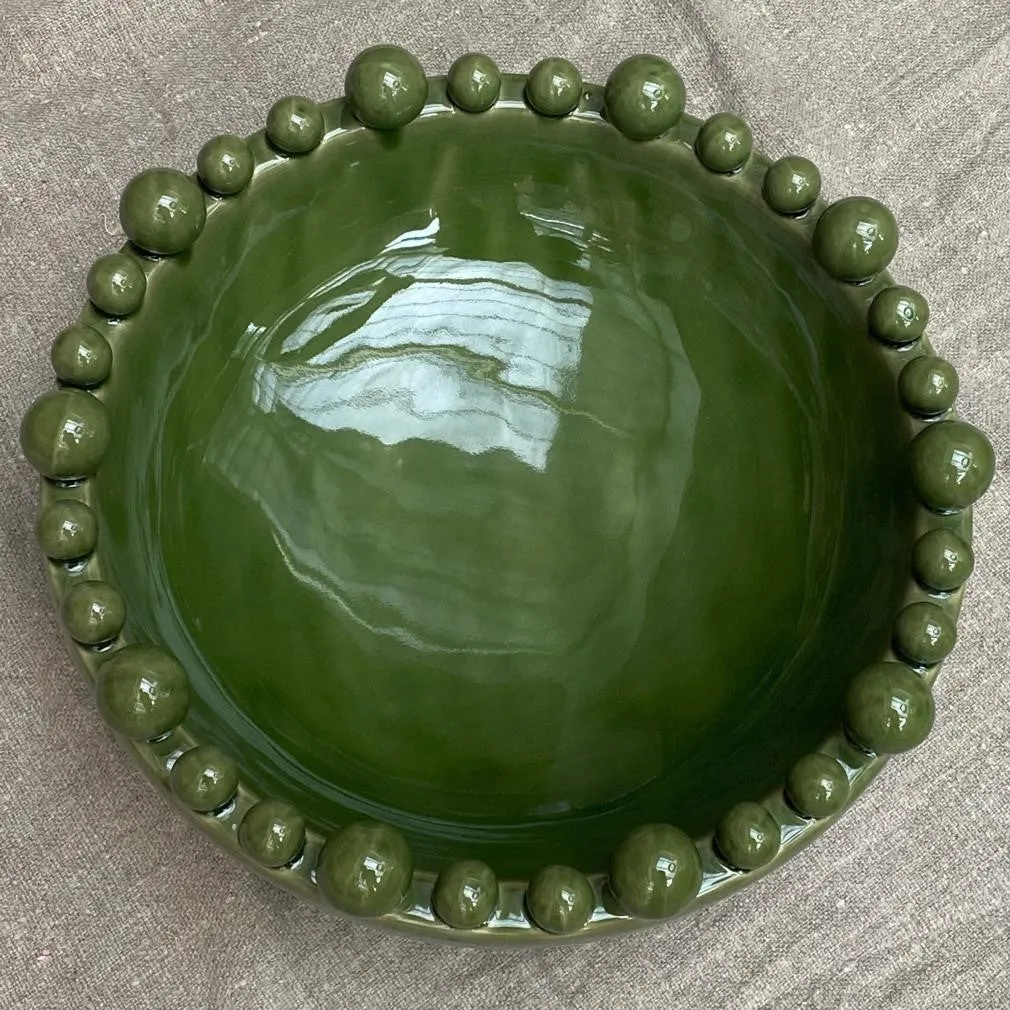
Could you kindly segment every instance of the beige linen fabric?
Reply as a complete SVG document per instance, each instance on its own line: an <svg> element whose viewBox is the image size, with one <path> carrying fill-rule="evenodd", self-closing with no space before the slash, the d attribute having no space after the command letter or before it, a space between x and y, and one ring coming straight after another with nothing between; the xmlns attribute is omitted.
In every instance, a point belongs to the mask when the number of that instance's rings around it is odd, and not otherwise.
<svg viewBox="0 0 1010 1010"><path fill-rule="evenodd" d="M0 1007L273 1010L523 1007L827 1010L999 1010L1010 1005L1010 609L1010 257L1010 0L652 0L408 2L289 0L0 0L0 544ZM79 310L87 265L118 242L117 196L132 173L158 163L190 169L201 143L217 132L257 130L271 101L293 91L324 99L340 92L345 68L356 50L381 39L406 43L434 73L467 48L488 50L507 69L525 69L545 54L566 54L598 82L621 57L645 49L667 55L682 71L695 115L726 108L745 115L767 154L808 154L822 167L828 196L873 193L893 207L904 230L895 270L931 298L934 342L960 369L962 414L992 434L1000 461L995 487L977 510L979 566L967 596L959 646L938 686L938 727L922 749L897 761L839 825L772 877L692 917L601 945L514 952L430 947L332 918L274 889L220 853L152 790L106 733L58 635L30 529L37 501L34 476L17 451L17 424L30 399L47 385L49 340Z"/></svg>

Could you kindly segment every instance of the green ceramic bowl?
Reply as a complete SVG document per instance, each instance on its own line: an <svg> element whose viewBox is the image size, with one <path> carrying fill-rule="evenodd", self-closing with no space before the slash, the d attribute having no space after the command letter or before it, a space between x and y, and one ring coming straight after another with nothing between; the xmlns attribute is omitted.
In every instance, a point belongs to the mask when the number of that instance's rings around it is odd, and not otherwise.
<svg viewBox="0 0 1010 1010"><path fill-rule="evenodd" d="M776 866L830 824L894 754L921 743L933 722L932 680L953 643L963 584L971 571L970 508L994 472L990 443L952 413L957 374L927 344L927 301L885 272L899 241L893 216L872 198L821 203L818 169L800 156L768 163L737 116L688 117L681 79L663 59L636 56L616 67L605 88L585 84L568 61L545 59L527 76L503 75L487 56L464 55L444 78L429 78L405 51L379 46L354 60L342 100L282 99L253 138L216 137L199 154L197 176L157 168L132 181L120 206L129 245L96 263L88 278L89 306L52 349L59 386L32 405L21 429L24 451L43 477L38 536L75 657L94 685L99 711L148 773L217 841L283 887L346 913L437 938L509 942L604 935L694 909Z"/></svg>

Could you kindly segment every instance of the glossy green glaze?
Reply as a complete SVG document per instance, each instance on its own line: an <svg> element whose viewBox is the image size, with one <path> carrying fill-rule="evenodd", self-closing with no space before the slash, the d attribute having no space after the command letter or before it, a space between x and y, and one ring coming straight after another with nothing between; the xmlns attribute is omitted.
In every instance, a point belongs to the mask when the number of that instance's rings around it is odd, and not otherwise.
<svg viewBox="0 0 1010 1010"><path fill-rule="evenodd" d="M110 584L97 580L86 580L75 583L64 598L61 607L61 617L71 636L79 643L93 646L108 642L117 636L125 623L126 611L125 602L119 592Z"/></svg>
<svg viewBox="0 0 1010 1010"><path fill-rule="evenodd" d="M543 115L551 117L561 117L570 114L577 106L581 97L582 81L577 68L567 60L560 58L548 58L539 62L530 72L525 91L527 100L533 109Z"/></svg>
<svg viewBox="0 0 1010 1010"><path fill-rule="evenodd" d="M849 779L842 765L834 758L822 753L817 753L802 757L792 768L787 779L785 791L787 799L794 808L805 817L824 818L839 812L844 806L850 795Z"/></svg>
<svg viewBox="0 0 1010 1010"><path fill-rule="evenodd" d="M531 881L526 896L526 908L531 919L544 931L555 934L564 934L576 932L584 927L596 904L596 898L590 883L584 875L576 869L563 865L549 865L537 872Z"/></svg>
<svg viewBox="0 0 1010 1010"><path fill-rule="evenodd" d="M46 480L38 534L79 662L95 682L100 711L206 832L283 886L342 910L424 933L479 940L602 935L703 903L770 869L812 838L876 775L886 753L909 748L929 731L938 652L948 649L970 559L970 502L987 484L985 438L943 414L951 390L926 341L908 355L896 346L922 338L928 307L880 271L888 255L888 212L863 198L823 210L816 167L796 157L767 166L740 120L723 115L703 125L683 114L676 73L656 56L626 60L599 89L563 60L543 61L528 78L500 74L490 59L471 53L430 83L403 50L378 46L354 61L346 104L285 98L270 110L265 135L215 138L197 157L198 180L162 170L137 177L123 201L134 240L173 259L139 254L135 245L95 265L77 342L64 337L65 383L97 385L96 398L38 401L24 422L23 448ZM169 183L206 211L194 236L185 235ZM104 379L79 344L94 331L116 359ZM126 597L128 621L113 642L114 606ZM112 440L97 453L89 439L108 421Z"/></svg>
<svg viewBox="0 0 1010 1010"><path fill-rule="evenodd" d="M315 101L302 96L288 96L276 102L269 110L266 127L266 135L270 143L280 152L290 155L304 155L316 149L322 140L325 128L322 112Z"/></svg>
<svg viewBox="0 0 1010 1010"><path fill-rule="evenodd" d="M42 509L37 520L35 529L37 542L44 553L53 561L73 561L84 557L94 551L98 535L98 523L94 512L84 503L71 499L58 501Z"/></svg>
<svg viewBox="0 0 1010 1010"><path fill-rule="evenodd" d="M392 130L404 127L419 115L427 99L428 81L420 64L414 56L397 46L379 45L365 50L356 57L349 67L345 80L345 93L349 106L356 117L366 125L379 130Z"/></svg>
<svg viewBox="0 0 1010 1010"><path fill-rule="evenodd" d="M411 853L402 835L389 825L359 820L343 828L328 841L320 854L317 872L318 884L325 899L346 914L363 917L373 917L391 912L402 902L411 880L412 864Z"/></svg>
<svg viewBox="0 0 1010 1010"><path fill-rule="evenodd" d="M933 417L944 413L952 407L956 399L959 385L958 377L953 365L941 358L929 354L911 360L903 369L899 378L899 392L903 403L910 410L923 417Z"/></svg>
<svg viewBox="0 0 1010 1010"><path fill-rule="evenodd" d="M753 139L749 127L740 117L726 113L720 113L711 117L702 125L695 142L695 149L699 159L706 167L715 172L727 174L739 171L746 163L752 153Z"/></svg>
<svg viewBox="0 0 1010 1010"><path fill-rule="evenodd" d="M105 403L86 392L70 389L63 389L44 394L32 404L21 423L20 442L23 453L39 473L48 478L60 480L76 480L95 473L109 445L111 435L109 413Z"/></svg>
<svg viewBox="0 0 1010 1010"><path fill-rule="evenodd" d="M732 868L746 871L758 869L771 861L778 852L781 841L779 826L774 817L760 804L752 802L742 802L729 809L721 818L716 828L715 841L719 853Z"/></svg>
<svg viewBox="0 0 1010 1010"><path fill-rule="evenodd" d="M685 90L683 82L676 70L665 60L651 55L638 55L628 58L617 66L608 79L605 90L605 108L608 119L626 136L635 140L653 139L667 132L681 120L685 106Z"/></svg>
<svg viewBox="0 0 1010 1010"><path fill-rule="evenodd" d="M480 53L469 53L460 57L452 64L447 77L447 91L450 98L456 106L468 112L475 113L486 111L497 101L501 90L501 74L496 64L490 57Z"/></svg>
<svg viewBox="0 0 1010 1010"><path fill-rule="evenodd" d="M99 385L107 378L111 370L113 358L111 348L106 338L92 328L78 325L63 330L54 341L51 351L51 363L56 376L63 384L87 388Z"/></svg>
<svg viewBox="0 0 1010 1010"><path fill-rule="evenodd" d="M161 736L176 727L186 715L190 701L190 691L186 673L175 659L156 646L137 644L128 646L112 654L99 668L96 683L96 699L100 713L112 729L129 739L150 740Z"/></svg>
<svg viewBox="0 0 1010 1010"><path fill-rule="evenodd" d="M664 824L648 824L635 829L620 843L611 860L609 886L618 904L626 913L646 918L666 918L686 907L697 895L703 876L701 859L693 840L680 829Z"/></svg>
<svg viewBox="0 0 1010 1010"><path fill-rule="evenodd" d="M231 135L219 135L207 143L200 151L197 162L198 175L205 186L214 194L224 196L234 195L245 189L252 180L255 167L255 158L246 139Z"/></svg>
<svg viewBox="0 0 1010 1010"><path fill-rule="evenodd" d="M814 234L813 251L816 258L833 277L851 283L860 283L875 276L886 268L895 254L898 243L898 230L896 221L890 211L878 201L864 197L848 197L830 205L819 218Z"/></svg>
<svg viewBox="0 0 1010 1010"><path fill-rule="evenodd" d="M297 808L282 800L264 799L252 806L242 819L239 830L239 840L243 850L261 865L271 868L284 866L296 860L304 847L306 835L305 823Z"/></svg>
<svg viewBox="0 0 1010 1010"><path fill-rule="evenodd" d="M779 213L787 215L798 215L807 211L818 198L821 188L821 177L817 166L807 158L796 156L787 156L770 165L763 183L763 192L768 205Z"/></svg>
<svg viewBox="0 0 1010 1010"><path fill-rule="evenodd" d="M995 458L992 445L984 434L971 425L961 421L943 421L930 425L917 435L911 446L911 463L914 482L922 500L926 505L939 510L951 510L964 508L972 504L988 489L995 472Z"/></svg>
<svg viewBox="0 0 1010 1010"><path fill-rule="evenodd" d="M212 744L204 744L187 751L176 760L170 773L170 788L177 799L192 810L203 813L208 813L224 807L234 798L238 784L238 770L234 760Z"/></svg>
<svg viewBox="0 0 1010 1010"><path fill-rule="evenodd" d="M205 196L193 178L173 169L152 169L142 173L132 180L123 193L120 203L120 220L125 233L138 248L159 255L173 255L183 252L195 242L204 226L206 215Z"/></svg>
<svg viewBox="0 0 1010 1010"><path fill-rule="evenodd" d="M441 872L435 885L432 897L433 908L438 916L451 927L459 929L474 929L483 926L495 911L499 896L499 886L493 870L485 863L474 860L465 860L453 864Z"/></svg>
<svg viewBox="0 0 1010 1010"><path fill-rule="evenodd" d="M974 555L970 545L952 529L934 529L923 535L915 545L913 557L913 568L916 576L925 587L942 592L948 592L958 589L970 576L974 567Z"/></svg>
<svg viewBox="0 0 1010 1010"><path fill-rule="evenodd" d="M880 657L904 586L914 530L902 463L907 438L893 384L853 302L816 267L802 238L698 164L689 145L635 144L599 122L537 118L521 108L417 121L395 138L358 129L291 168L256 175L245 206L212 218L183 269L165 261L144 310L144 339L120 341L111 402L118 441L93 485L103 524L103 569L130 598L132 635L169 646L196 686L190 725L234 754L261 794L285 796L327 833L356 815L396 824L427 866L473 857L520 878L553 861L598 870L634 826L665 818L692 834L706 831L732 802L767 792L833 727L850 670ZM243 586L240 621L227 586ZM243 249L243 271L226 266Z"/></svg>
<svg viewBox="0 0 1010 1010"><path fill-rule="evenodd" d="M942 607L932 602L921 601L909 605L900 612L896 619L893 632L895 651L916 665L933 665L943 660L952 650L956 642L956 630L954 622Z"/></svg>
<svg viewBox="0 0 1010 1010"><path fill-rule="evenodd" d="M137 311L143 303L146 292L146 276L138 260L133 256L126 253L117 253L99 258L92 267L87 278L87 289L90 300L100 312L113 317L126 317Z"/></svg>
<svg viewBox="0 0 1010 1010"><path fill-rule="evenodd" d="M870 306L869 325L871 332L885 342L897 345L912 343L923 335L929 320L929 307L925 298L915 290L904 286L893 286L885 289L875 296Z"/></svg>
<svg viewBox="0 0 1010 1010"><path fill-rule="evenodd" d="M930 688L922 677L898 663L882 662L869 667L853 680L846 695L844 715L847 729L855 742L873 752L888 754L900 753L919 745L928 734L934 722L935 708Z"/></svg>

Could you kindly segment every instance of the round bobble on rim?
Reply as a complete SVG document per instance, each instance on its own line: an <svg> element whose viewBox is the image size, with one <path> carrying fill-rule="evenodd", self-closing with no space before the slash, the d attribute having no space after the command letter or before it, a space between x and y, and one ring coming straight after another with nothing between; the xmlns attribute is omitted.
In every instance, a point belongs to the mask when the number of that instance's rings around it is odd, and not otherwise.
<svg viewBox="0 0 1010 1010"><path fill-rule="evenodd" d="M779 851L781 836L778 824L769 812L760 804L752 802L744 802L736 805L724 814L716 827L715 842L719 854L733 868L746 871L760 868L770 862Z"/></svg>
<svg viewBox="0 0 1010 1010"><path fill-rule="evenodd" d="M460 57L452 64L447 77L447 92L452 102L463 111L474 113L484 112L492 107L499 98L501 86L501 73L493 59L481 53L469 53Z"/></svg>
<svg viewBox="0 0 1010 1010"><path fill-rule="evenodd" d="M305 823L299 811L289 803L275 799L266 799L257 803L245 814L239 828L239 841L244 851L261 865L271 868L278 868L294 862L303 850L306 836Z"/></svg>
<svg viewBox="0 0 1010 1010"><path fill-rule="evenodd" d="M152 740L164 735L179 725L185 716L189 706L190 695L188 679L184 670L173 656L153 645L137 644L128 646L113 654L99 668L96 681L96 697L99 710L106 723L115 731L133 740Z"/></svg>
<svg viewBox="0 0 1010 1010"><path fill-rule="evenodd" d="M691 838L680 829L664 824L648 824L633 830L620 844L611 860L609 883L613 895L622 909L630 915L651 919L671 916L687 906L696 896L702 882L702 866L700 856Z"/></svg>
<svg viewBox="0 0 1010 1010"><path fill-rule="evenodd" d="M592 886L584 874L573 868L561 865L551 865L541 869L529 883L526 894L526 908L531 919L540 928L549 933L563 934L576 932L585 926L596 905L596 899Z"/></svg>
<svg viewBox="0 0 1010 1010"><path fill-rule="evenodd" d="M88 297L98 310L112 317L126 317L137 311L143 303L147 286L147 279L143 269L137 260L125 253L117 253L98 258L90 269L87 279Z"/></svg>
<svg viewBox="0 0 1010 1010"><path fill-rule="evenodd" d="M51 349L51 363L57 379L64 384L85 388L97 386L106 380L111 371L113 360L113 351L104 336L92 328L84 325L75 325L63 330L56 338Z"/></svg>
<svg viewBox="0 0 1010 1010"><path fill-rule="evenodd" d="M928 323L930 315L928 301L918 292L906 286L893 286L883 290L875 296L869 310L869 324L871 332L884 342L899 345L911 344L921 337Z"/></svg>
<svg viewBox="0 0 1010 1010"><path fill-rule="evenodd" d="M923 535L917 542L913 551L913 570L918 581L926 588L942 592L950 592L960 587L970 576L974 567L974 556L971 546L952 530L934 529Z"/></svg>
<svg viewBox="0 0 1010 1010"><path fill-rule="evenodd" d="M525 94L528 104L537 112L543 115L553 117L563 117L574 111L580 100L582 85L581 75L575 66L565 58L551 57L538 62L529 74L525 88Z"/></svg>
<svg viewBox="0 0 1010 1010"><path fill-rule="evenodd" d="M956 627L954 622L939 605L928 602L917 602L905 607L897 616L893 630L893 638L896 651L912 662L924 666L935 665L944 659L956 645Z"/></svg>
<svg viewBox="0 0 1010 1010"><path fill-rule="evenodd" d="M607 118L623 134L633 140L648 140L658 137L675 126L681 120L685 106L685 89L682 79L671 64L657 56L643 54L630 57L619 64L610 75L606 84L604 98Z"/></svg>
<svg viewBox="0 0 1010 1010"><path fill-rule="evenodd" d="M472 929L481 927L489 920L497 905L499 889L495 874L487 864L476 860L466 860L453 864L440 874L435 885L432 899L435 912L448 926L459 929Z"/></svg>
<svg viewBox="0 0 1010 1010"><path fill-rule="evenodd" d="M157 255L176 255L190 248L202 232L206 218L205 197L199 186L191 177L173 169L152 169L139 174L129 183L120 200L120 221L125 232L132 242L142 250Z"/></svg>
<svg viewBox="0 0 1010 1010"><path fill-rule="evenodd" d="M64 598L61 607L61 617L71 636L78 642L85 645L94 646L109 642L117 636L125 623L126 613L125 601L119 592L107 582L95 580L73 583Z"/></svg>
<svg viewBox="0 0 1010 1010"><path fill-rule="evenodd" d="M363 50L351 63L345 78L345 94L352 113L365 125L375 129L390 130L404 127L419 115L427 99L428 91L428 80L418 60L403 48L391 45L379 45Z"/></svg>
<svg viewBox="0 0 1010 1010"><path fill-rule="evenodd" d="M803 214L816 202L821 190L821 177L817 166L807 158L796 156L786 156L771 164L767 172L763 184L763 194L768 206L780 214L792 216Z"/></svg>
<svg viewBox="0 0 1010 1010"><path fill-rule="evenodd" d="M790 771L786 781L785 795L791 806L803 816L811 818L824 818L839 812L846 804L850 791L849 779L842 765L835 759L825 754L815 753L801 758Z"/></svg>
<svg viewBox="0 0 1010 1010"><path fill-rule="evenodd" d="M939 421L923 429L911 443L911 465L914 483L921 502L938 511L951 511L965 508L973 504L988 488L995 473L995 460L993 448L985 435L970 424L960 421Z"/></svg>
<svg viewBox="0 0 1010 1010"><path fill-rule="evenodd" d="M169 780L172 793L186 806L197 812L208 813L218 810L228 805L234 797L238 786L238 771L234 760L214 745L206 744L189 749L177 759L172 767Z"/></svg>
<svg viewBox="0 0 1010 1010"><path fill-rule="evenodd" d="M276 102L268 112L266 127L266 135L272 146L284 154L295 155L306 154L316 149L321 142L325 131L323 115L317 103L304 96L288 96Z"/></svg>
<svg viewBox="0 0 1010 1010"><path fill-rule="evenodd" d="M901 663L883 662L869 667L856 676L847 690L844 707L844 722L849 735L857 745L872 753L893 754L904 752L918 745L926 738L934 723L935 707L931 692L925 681Z"/></svg>
<svg viewBox="0 0 1010 1010"><path fill-rule="evenodd" d="M712 171L724 174L731 174L743 168L750 156L753 148L753 138L749 126L739 117L726 113L719 113L709 118L701 127L695 141L695 151L700 161Z"/></svg>
<svg viewBox="0 0 1010 1010"><path fill-rule="evenodd" d="M42 511L37 520L35 529L36 539L43 552L52 560L62 562L78 560L92 553L97 542L98 534L97 517L88 505L72 499L64 499L53 503Z"/></svg>
<svg viewBox="0 0 1010 1010"><path fill-rule="evenodd" d="M942 358L926 355L910 361L902 370L899 377L899 394L906 408L923 417L937 416L949 410L953 405L958 392L959 380L954 366Z"/></svg>
<svg viewBox="0 0 1010 1010"><path fill-rule="evenodd" d="M33 403L23 418L20 434L21 448L26 458L42 476L56 480L75 480L90 476L96 472L110 442L111 428L108 410L105 404L87 392L71 389L62 389L45 394Z"/></svg>
<svg viewBox="0 0 1010 1010"><path fill-rule="evenodd" d="M816 222L813 240L814 256L824 269L835 279L851 283L859 283L869 280L887 267L895 254L898 244L898 227L893 215L882 203L868 197L849 197L831 204Z"/></svg>
<svg viewBox="0 0 1010 1010"><path fill-rule="evenodd" d="M407 843L397 830L385 824L361 821L350 824L328 840L320 853L317 868L317 880L324 897L338 909L350 915L365 917L379 916L393 911L402 902L411 881L412 859Z"/></svg>
<svg viewBox="0 0 1010 1010"><path fill-rule="evenodd" d="M197 159L198 175L207 189L220 196L229 196L237 194L247 188L253 177L255 169L255 158L247 141L240 137L226 134L211 139L200 151Z"/></svg>

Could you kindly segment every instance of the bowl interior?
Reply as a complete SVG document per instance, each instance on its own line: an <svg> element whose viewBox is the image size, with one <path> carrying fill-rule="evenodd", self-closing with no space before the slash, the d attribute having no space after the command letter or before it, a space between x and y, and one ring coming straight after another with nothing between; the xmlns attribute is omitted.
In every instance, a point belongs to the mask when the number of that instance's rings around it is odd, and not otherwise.
<svg viewBox="0 0 1010 1010"><path fill-rule="evenodd" d="M116 372L107 389L116 439L95 482L105 572L131 603L128 633L165 643L188 668L196 697L187 724L237 755L246 782L262 794L288 797L324 832L358 814L384 819L406 832L418 864L436 869L455 857L485 858L502 875L525 876L550 861L596 872L630 826L657 819L703 834L733 801L761 798L838 723L842 692L855 671L881 655L905 581L914 510L903 477L904 424L889 376L865 335L865 312L815 265L797 225L778 219L732 179L710 175L678 144L633 144L600 123L500 109L483 117L424 117L396 137L355 129L306 157L263 167L247 193L215 208L192 251L159 264L142 319L117 326Z"/></svg>

